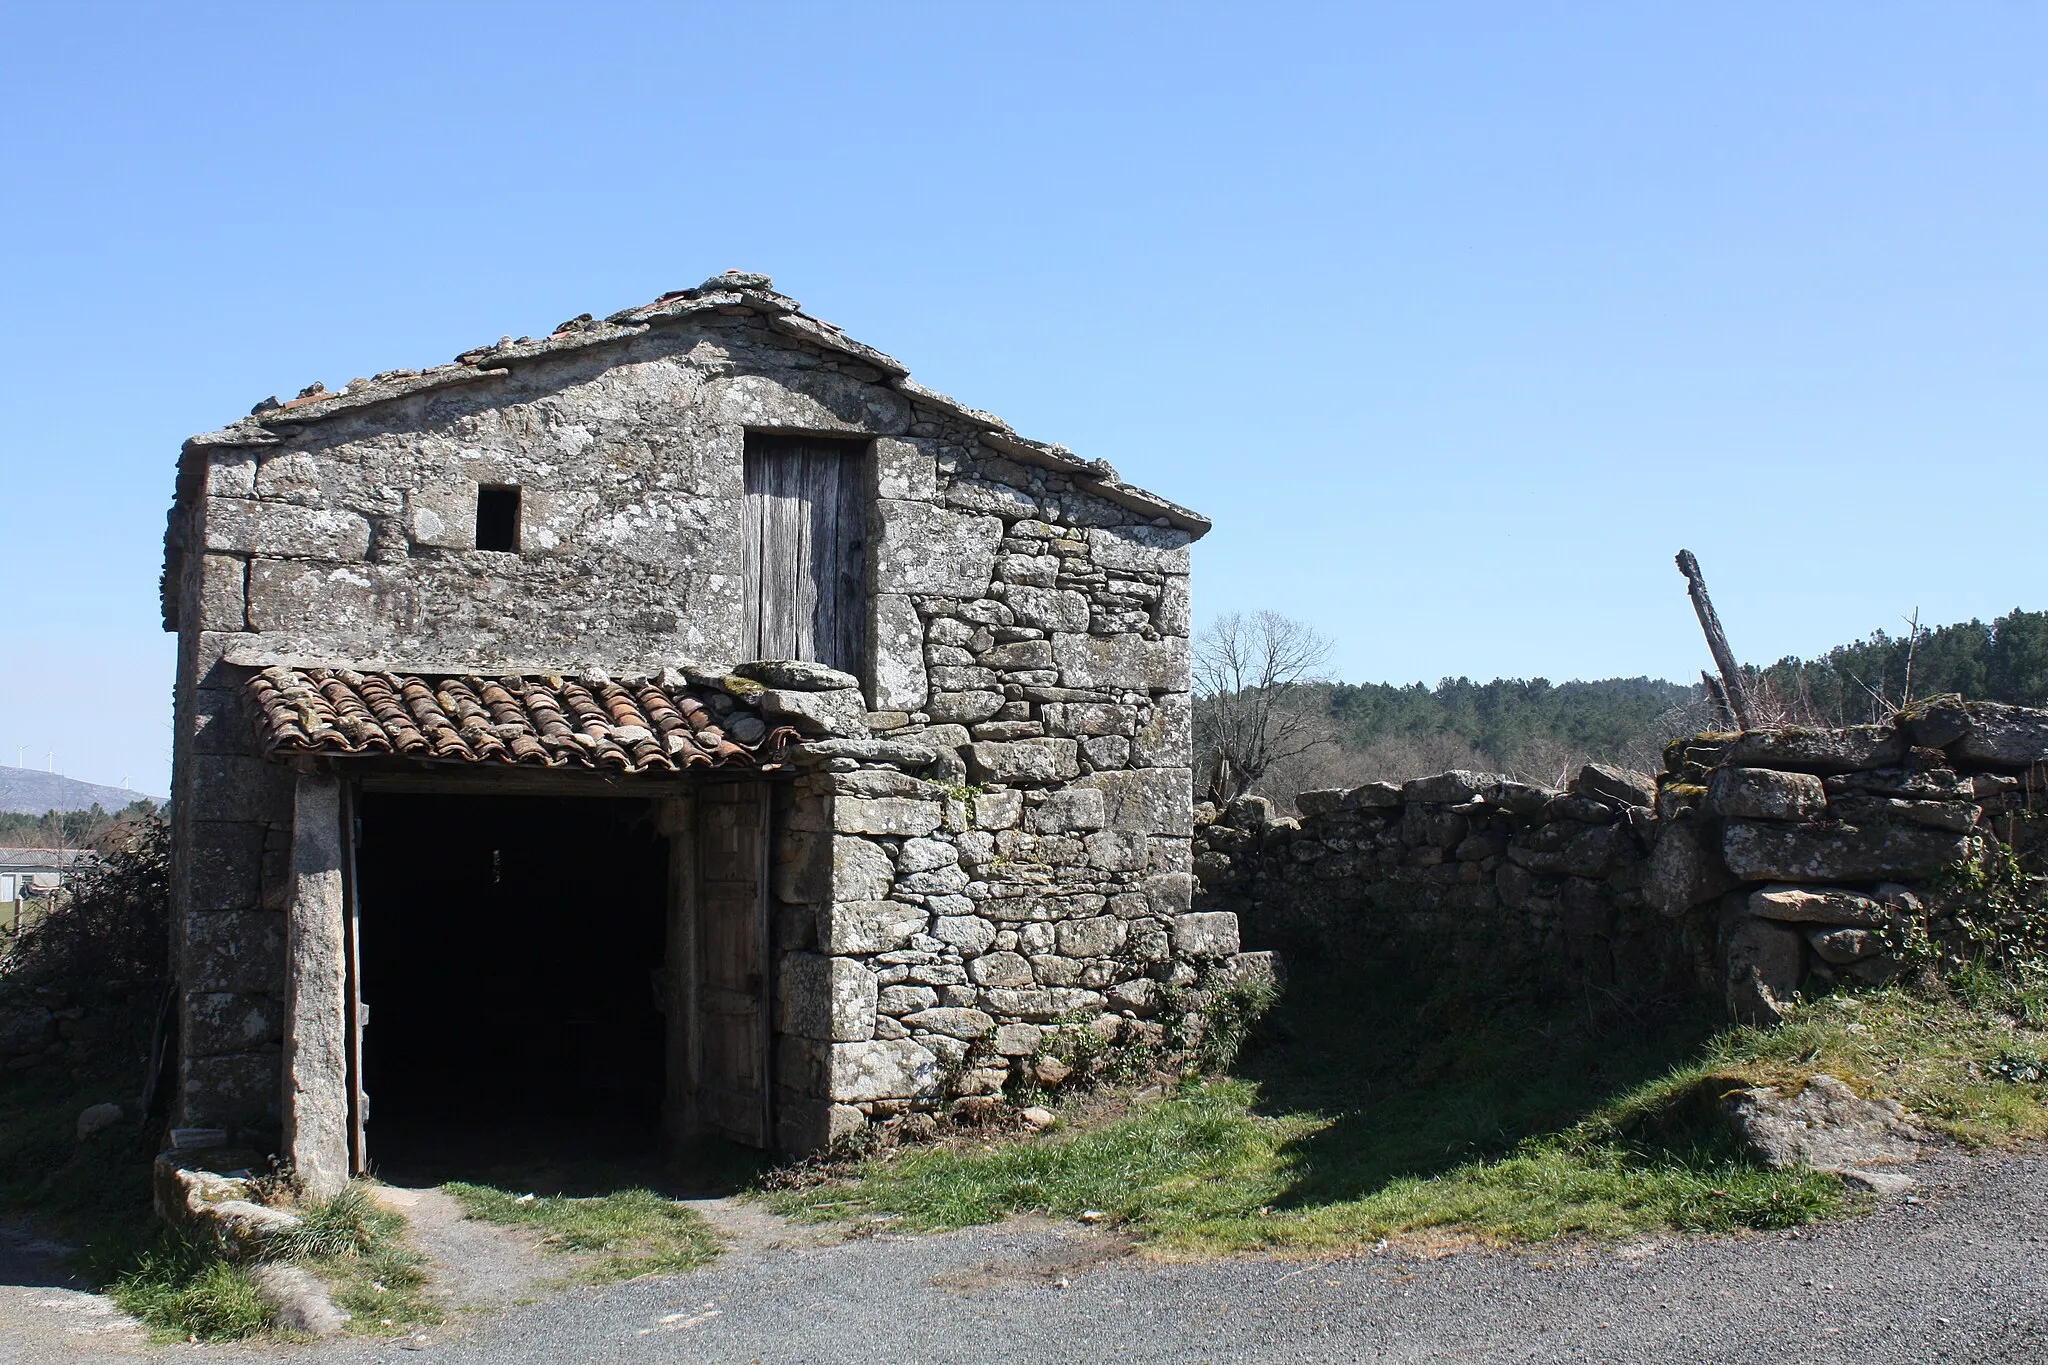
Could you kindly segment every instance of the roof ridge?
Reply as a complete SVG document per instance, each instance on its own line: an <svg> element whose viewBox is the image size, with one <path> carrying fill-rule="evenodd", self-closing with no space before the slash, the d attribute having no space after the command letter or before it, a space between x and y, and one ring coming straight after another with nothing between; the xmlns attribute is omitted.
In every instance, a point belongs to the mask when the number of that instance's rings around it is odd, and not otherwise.
<svg viewBox="0 0 2048 1365"><path fill-rule="evenodd" d="M299 426L430 390L506 377L512 364L638 337L664 322L705 313L748 314L764 317L770 328L791 339L833 351L883 372L886 384L910 400L941 411L976 428L979 443L1006 456L1083 479L1088 489L1131 511L1178 526L1200 537L1213 523L1188 508L1121 481L1108 462L1083 460L1065 446L1022 438L1003 418L963 403L911 379L909 368L885 353L849 337L839 326L805 313L799 301L775 291L770 275L729 269L691 288L668 291L649 303L623 309L600 319L587 312L570 319L543 338L503 336L499 342L462 351L454 360L423 369L395 369L352 380L340 390L329 390L318 380L287 401L268 396L234 424L189 438L184 448L273 445L281 441L274 428Z"/></svg>

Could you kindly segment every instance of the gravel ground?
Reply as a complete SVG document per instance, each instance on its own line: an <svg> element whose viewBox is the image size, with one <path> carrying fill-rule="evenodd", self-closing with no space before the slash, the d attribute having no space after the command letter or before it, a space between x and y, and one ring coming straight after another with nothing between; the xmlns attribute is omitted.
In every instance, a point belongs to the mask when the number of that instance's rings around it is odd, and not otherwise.
<svg viewBox="0 0 2048 1365"><path fill-rule="evenodd" d="M1915 1201L1893 1200L1866 1217L1792 1233L1428 1256L1401 1246L1332 1262L1251 1257L1167 1265L1143 1261L1113 1232L1026 1220L950 1234L777 1247L752 1238L718 1264L693 1275L576 1292L486 1318L431 1342L332 1345L313 1349L324 1365L374 1361L527 1362L593 1361L968 1362L1103 1358L1137 1361L1744 1361L1801 1362L2048 1361L2048 1161L2037 1155L1947 1159L1921 1167ZM307 1350L209 1348L210 1359L303 1359Z"/></svg>
<svg viewBox="0 0 2048 1365"><path fill-rule="evenodd" d="M44 1365L51 1362L133 1359L124 1353L144 1350L144 1335L137 1323L120 1313L106 1297L84 1291L75 1277L62 1269L63 1247L16 1226L0 1224L0 1365Z"/></svg>

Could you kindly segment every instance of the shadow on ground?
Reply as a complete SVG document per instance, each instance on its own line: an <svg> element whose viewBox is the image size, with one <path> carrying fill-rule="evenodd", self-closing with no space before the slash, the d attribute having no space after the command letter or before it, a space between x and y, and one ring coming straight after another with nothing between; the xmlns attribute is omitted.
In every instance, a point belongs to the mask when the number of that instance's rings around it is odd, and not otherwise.
<svg viewBox="0 0 2048 1365"><path fill-rule="evenodd" d="M8 1284L99 1283L160 1231L150 1210L151 1167L158 1144L158 1129L127 1118L82 1140L76 1134L77 1115L88 1106L133 1093L133 1077L110 1071L76 1079L43 1077L0 1086L0 1274Z"/></svg>
<svg viewBox="0 0 2048 1365"><path fill-rule="evenodd" d="M1607 996L1573 999L1522 992L1479 993L1457 984L1437 984L1428 966L1319 964L1303 954L1279 1003L1258 1028L1234 1070L1259 1086L1259 1110L1272 1115L1316 1113L1332 1122L1293 1142L1285 1154L1295 1175L1278 1207L1297 1208L1362 1198L1401 1178L1433 1176L1467 1163L1503 1157L1526 1140L1569 1130L1608 1101L1693 1059L1715 1023L1692 1002ZM1719 1127L1678 1113L1655 1131L1636 1135L1631 1145L1644 1160L1736 1153Z"/></svg>
<svg viewBox="0 0 2048 1365"><path fill-rule="evenodd" d="M72 1248L25 1230L0 1225L0 1286L22 1288L84 1288L85 1281L67 1267Z"/></svg>
<svg viewBox="0 0 2048 1365"><path fill-rule="evenodd" d="M457 1181L542 1196L595 1197L644 1188L674 1199L713 1199L747 1190L773 1161L769 1153L709 1139L667 1155L651 1133L635 1125L609 1125L568 1113L556 1116L522 1116L483 1129L466 1117L451 1121L445 1130L420 1123L407 1128L402 1140L373 1145L376 1177L390 1184L413 1188L439 1186Z"/></svg>

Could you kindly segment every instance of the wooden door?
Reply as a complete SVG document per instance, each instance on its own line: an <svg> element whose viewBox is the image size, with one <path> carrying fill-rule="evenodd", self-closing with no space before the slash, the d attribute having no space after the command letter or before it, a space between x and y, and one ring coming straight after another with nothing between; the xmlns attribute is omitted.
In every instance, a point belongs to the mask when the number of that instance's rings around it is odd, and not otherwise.
<svg viewBox="0 0 2048 1365"><path fill-rule="evenodd" d="M866 615L866 449L864 443L819 438L748 435L745 448L746 609L744 646L748 659L798 659L821 663L859 676L863 664Z"/></svg>
<svg viewBox="0 0 2048 1365"><path fill-rule="evenodd" d="M664 1017L664 1094L662 1122L665 1139L673 1150L689 1140L699 1131L696 1097L697 980L696 961L697 810L694 796L686 793L665 798L658 808L658 829L670 841L665 963L657 1005Z"/></svg>
<svg viewBox="0 0 2048 1365"><path fill-rule="evenodd" d="M767 914L768 784L745 782L707 786L697 795L697 847L694 922L694 1129L765 1148L771 1135L769 1051L770 1039L768 918Z"/></svg>

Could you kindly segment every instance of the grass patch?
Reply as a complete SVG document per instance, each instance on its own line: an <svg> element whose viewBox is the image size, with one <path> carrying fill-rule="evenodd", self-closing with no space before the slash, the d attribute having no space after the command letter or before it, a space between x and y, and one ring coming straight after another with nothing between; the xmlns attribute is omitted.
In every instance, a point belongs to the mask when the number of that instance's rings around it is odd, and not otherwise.
<svg viewBox="0 0 2048 1365"><path fill-rule="evenodd" d="M1991 1148L2048 1135L2048 1073L2027 1065L2048 1053L2048 1021L2031 1005L2032 993L2005 986L1981 973L1968 973L1944 993L1932 996L1904 987L1830 995L1810 1003L1786 1023L1772 1030L1738 1029L1713 1040L1707 1061L1757 1082L1795 1086L1819 1071L1837 1075L1866 1094L1897 1099L1931 1129L1969 1148Z"/></svg>
<svg viewBox="0 0 2048 1365"><path fill-rule="evenodd" d="M213 1241L163 1227L149 1206L156 1136L133 1121L123 1121L79 1143L75 1133L76 1115L89 1104L121 1096L125 1088L115 1078L88 1082L42 1081L0 1089L0 1209L29 1218L37 1227L77 1248L72 1267L163 1340L240 1340L269 1332L270 1307L258 1296L245 1265L228 1257ZM436 1324L440 1311L422 1295L426 1284L423 1260L405 1244L403 1217L374 1204L365 1188L355 1185L335 1198L299 1209L305 1225L275 1247L274 1255L303 1264L332 1285L336 1303L352 1316L351 1330L373 1335Z"/></svg>
<svg viewBox="0 0 2048 1365"><path fill-rule="evenodd" d="M102 1285L105 1291L121 1309L143 1322L157 1342L196 1338L203 1341L243 1340L267 1331L272 1310L255 1289L246 1266L224 1259L212 1245L200 1239L180 1236L167 1230L122 1259L126 1263Z"/></svg>
<svg viewBox="0 0 2048 1365"><path fill-rule="evenodd" d="M543 1231L539 1244L550 1251L593 1257L568 1277L580 1283L609 1283L643 1276L691 1271L713 1260L722 1247L710 1224L696 1211L647 1189L628 1189L591 1197L518 1195L496 1187L457 1181L444 1186L470 1218Z"/></svg>
<svg viewBox="0 0 2048 1365"><path fill-rule="evenodd" d="M1852 1206L1839 1178L1803 1170L1775 1171L1753 1164L1718 1116L1719 1096L1743 1084L1793 1085L1823 1070L1867 1093L1895 1097L1948 1137L1982 1147L2048 1134L2048 1085L2031 1079L2048 1048L2017 994L1988 980L1932 996L1898 988L1826 997L1777 1030L1717 1029L1705 1017L1670 1008L1564 1010L1530 1001L1417 989L1414 975L1318 969L1310 963L1245 1051L1234 1077L1210 1079L1067 1132L886 1153L826 1182L768 1195L777 1211L811 1219L860 1220L907 1230L955 1228L1032 1210L1061 1218L1099 1209L1163 1251L1207 1253L1267 1246L1336 1251L1410 1234L1443 1234L1505 1244L1576 1235L1615 1237L1655 1230L1711 1231L1797 1226Z"/></svg>
<svg viewBox="0 0 2048 1365"><path fill-rule="evenodd" d="M406 1243L404 1216L376 1202L367 1186L355 1183L333 1198L300 1210L306 1222L278 1247L278 1255L305 1266L329 1284L335 1304L350 1316L350 1332L369 1336L395 1335L441 1324L442 1310L425 1295L427 1258Z"/></svg>
<svg viewBox="0 0 2048 1365"><path fill-rule="evenodd" d="M332 1198L299 1207L304 1225L267 1246L265 1258L302 1265L328 1284L335 1304L350 1315L349 1332L367 1336L397 1335L440 1324L444 1314L426 1296L425 1258L405 1244L404 1217L375 1203L367 1186L356 1183ZM227 1256L213 1241L176 1230L158 1228L140 1244L93 1257L96 1280L122 1309L145 1323L157 1340L239 1340L270 1333L270 1309L250 1279L251 1264Z"/></svg>

